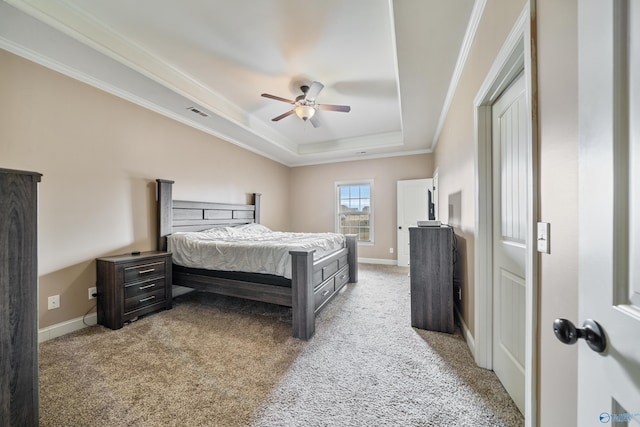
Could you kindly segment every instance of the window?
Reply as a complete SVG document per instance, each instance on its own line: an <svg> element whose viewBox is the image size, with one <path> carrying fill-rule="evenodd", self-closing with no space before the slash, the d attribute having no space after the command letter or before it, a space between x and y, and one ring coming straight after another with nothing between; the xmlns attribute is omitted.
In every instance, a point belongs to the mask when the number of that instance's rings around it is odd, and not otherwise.
<svg viewBox="0 0 640 427"><path fill-rule="evenodd" d="M362 182L336 183L337 203L337 215L336 228L338 233L347 234L356 234L359 242L373 242L373 226L372 181L360 181Z"/></svg>

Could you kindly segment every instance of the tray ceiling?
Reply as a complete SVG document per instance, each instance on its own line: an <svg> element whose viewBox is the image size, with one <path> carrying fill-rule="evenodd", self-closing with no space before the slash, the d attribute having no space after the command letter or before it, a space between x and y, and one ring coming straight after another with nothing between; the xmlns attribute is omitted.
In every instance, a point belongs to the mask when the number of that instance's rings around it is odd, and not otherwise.
<svg viewBox="0 0 640 427"><path fill-rule="evenodd" d="M289 166L430 152L435 144L445 102L474 7L474 0L324 0L320 2L302 2L295 0L191 0L180 2L165 0L5 0L12 6L2 5L4 18L16 27L0 30L0 47L45 56L47 60L97 86ZM316 113L321 126L317 128L293 115L274 123L271 119L291 109L292 105L259 96L264 92L294 100L301 93L300 86L317 80L325 85L316 102L351 106L350 113L323 111ZM22 34L26 25L43 39L57 38L57 43L47 46ZM16 20L26 22L19 29ZM194 106L201 114L188 110Z"/></svg>

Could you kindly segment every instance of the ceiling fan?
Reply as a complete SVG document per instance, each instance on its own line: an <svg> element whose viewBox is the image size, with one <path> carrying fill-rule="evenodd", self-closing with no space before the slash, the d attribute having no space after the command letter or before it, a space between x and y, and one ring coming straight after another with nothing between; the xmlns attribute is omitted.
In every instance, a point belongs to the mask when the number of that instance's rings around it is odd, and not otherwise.
<svg viewBox="0 0 640 427"><path fill-rule="evenodd" d="M349 112L351 107L342 105L318 104L314 101L324 86L321 82L313 81L310 86L304 85L300 87L302 94L296 97L294 101L266 93L261 94L261 96L295 105L293 109L283 114L272 119L272 121L278 121L294 113L301 119L305 121L309 120L314 127L318 127L320 124L315 114L317 110L344 112Z"/></svg>

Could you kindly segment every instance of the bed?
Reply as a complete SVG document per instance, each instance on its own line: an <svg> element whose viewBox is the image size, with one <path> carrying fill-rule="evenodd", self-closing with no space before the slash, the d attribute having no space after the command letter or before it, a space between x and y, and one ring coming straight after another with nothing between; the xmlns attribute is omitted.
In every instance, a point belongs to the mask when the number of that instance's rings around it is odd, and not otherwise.
<svg viewBox="0 0 640 427"><path fill-rule="evenodd" d="M289 250L289 261L284 272L278 270L273 274L268 272L215 270L195 267L185 262L181 266L174 260L172 269L173 284L203 291L292 307L292 336L306 341L315 333L315 317L339 292L348 283L358 282L357 249L356 235L344 235L344 242L339 248L323 250L311 248L304 244ZM176 238L186 232L200 232L231 227L257 229L251 224L260 224L260 193L253 193L253 204L236 204L172 200L173 180L157 179L158 250L167 251L172 235ZM184 261L183 257L174 253L175 258ZM176 246L177 239L171 242Z"/></svg>

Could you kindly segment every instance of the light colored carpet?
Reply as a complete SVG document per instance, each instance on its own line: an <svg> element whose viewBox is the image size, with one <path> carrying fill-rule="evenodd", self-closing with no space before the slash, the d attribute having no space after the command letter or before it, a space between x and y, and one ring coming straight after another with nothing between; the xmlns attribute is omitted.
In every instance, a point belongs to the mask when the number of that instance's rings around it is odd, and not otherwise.
<svg viewBox="0 0 640 427"><path fill-rule="evenodd" d="M287 308L200 293L187 294L176 299L174 309L145 317L116 332L97 326L40 344L41 426L353 426L376 425L413 426L523 426L522 417L492 372L476 367L461 336L412 329L410 325L409 281L406 269L386 266L360 265L360 283L348 286L318 317L316 335L308 343L290 338L290 312Z"/></svg>

